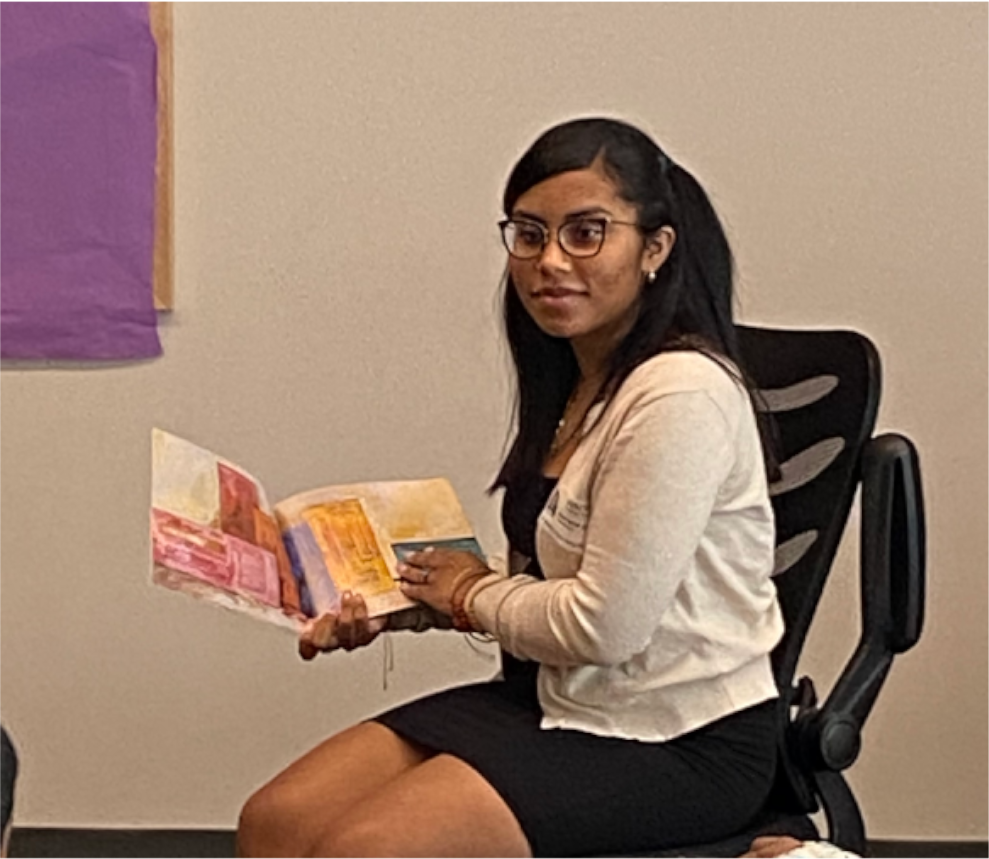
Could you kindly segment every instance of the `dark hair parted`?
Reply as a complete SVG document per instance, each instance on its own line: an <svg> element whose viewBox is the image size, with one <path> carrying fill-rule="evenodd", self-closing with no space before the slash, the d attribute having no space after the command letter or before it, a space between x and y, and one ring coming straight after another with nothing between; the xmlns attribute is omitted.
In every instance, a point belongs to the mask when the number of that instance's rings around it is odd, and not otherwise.
<svg viewBox="0 0 989 859"><path fill-rule="evenodd" d="M637 208L639 229L647 240L668 225L677 235L671 254L658 271L654 281L644 283L634 324L612 354L602 389L607 402L636 367L662 351L695 349L715 360L755 397L744 371L733 319L733 260L724 229L704 190L689 172L673 162L647 135L627 123L607 118L585 118L562 123L541 135L514 167L504 193L503 210L510 218L517 200L532 187L559 174L599 165L614 183L620 196ZM545 334L524 309L510 275L506 273L504 288L504 324L517 375L515 414L516 437L491 489L506 487L540 474L560 418L580 373L570 341ZM766 466L773 475L776 466L765 430L761 427Z"/></svg>

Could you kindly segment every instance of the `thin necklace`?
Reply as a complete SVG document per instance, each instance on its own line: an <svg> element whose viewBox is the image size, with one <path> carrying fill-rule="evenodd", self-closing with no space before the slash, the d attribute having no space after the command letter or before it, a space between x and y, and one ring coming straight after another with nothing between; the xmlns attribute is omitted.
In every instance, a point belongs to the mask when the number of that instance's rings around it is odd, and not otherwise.
<svg viewBox="0 0 989 859"><path fill-rule="evenodd" d="M600 389L596 392L594 398L583 413L577 429L570 433L563 432L570 421L568 414L576 400L579 387L579 383L574 388L569 397L555 431L553 439L549 449L549 458L553 457L567 444L575 438L582 428L590 409L602 400L602 390Z"/></svg>
<svg viewBox="0 0 989 859"><path fill-rule="evenodd" d="M549 458L554 457L561 447L564 441L563 432L567 424L567 414L571 407L574 401L577 388L575 387L568 399L561 417L557 425L549 450Z"/></svg>

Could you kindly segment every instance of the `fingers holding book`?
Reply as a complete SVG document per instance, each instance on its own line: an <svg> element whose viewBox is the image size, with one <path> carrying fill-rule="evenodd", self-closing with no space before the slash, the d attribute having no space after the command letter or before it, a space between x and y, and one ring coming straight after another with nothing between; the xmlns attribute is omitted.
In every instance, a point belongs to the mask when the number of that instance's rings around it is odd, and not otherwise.
<svg viewBox="0 0 989 859"><path fill-rule="evenodd" d="M301 633L299 641L299 654L306 661L313 659L319 652L331 652L338 649L351 650L368 645L379 635L386 625L386 617L369 618L365 601L361 596L347 592L342 595L339 613L326 613L308 623Z"/></svg>
<svg viewBox="0 0 989 859"><path fill-rule="evenodd" d="M430 548L420 552L409 553L397 568L402 581L402 591L406 596L427 604L441 613L452 616L454 612L454 602L458 592L472 581L491 572L484 562L472 552L456 550Z"/></svg>

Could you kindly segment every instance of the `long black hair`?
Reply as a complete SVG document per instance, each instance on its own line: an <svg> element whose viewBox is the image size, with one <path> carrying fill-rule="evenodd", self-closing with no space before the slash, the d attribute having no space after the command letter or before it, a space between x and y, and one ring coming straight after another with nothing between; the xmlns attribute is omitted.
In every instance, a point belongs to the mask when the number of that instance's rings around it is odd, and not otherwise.
<svg viewBox="0 0 989 859"><path fill-rule="evenodd" d="M743 368L733 316L733 259L724 229L704 190L689 172L673 162L646 134L626 123L602 117L568 121L545 132L519 160L508 179L503 202L504 213L510 218L518 198L534 186L561 173L601 165L623 199L637 207L639 229L647 239L667 225L676 233L672 251L652 282L644 283L634 324L611 355L602 389L607 402L636 367L661 351L695 349L709 355L754 395ZM509 273L504 279L504 324L517 375L515 414L517 426L515 440L491 488L506 487L540 474L558 423L580 374L570 341L543 333L523 307ZM773 474L775 462L766 432L762 431L767 468Z"/></svg>

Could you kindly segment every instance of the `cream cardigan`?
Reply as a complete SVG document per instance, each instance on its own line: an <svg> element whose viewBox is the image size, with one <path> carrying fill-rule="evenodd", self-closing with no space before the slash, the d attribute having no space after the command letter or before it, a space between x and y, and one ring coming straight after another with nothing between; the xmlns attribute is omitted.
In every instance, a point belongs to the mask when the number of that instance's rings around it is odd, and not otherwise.
<svg viewBox="0 0 989 859"><path fill-rule="evenodd" d="M747 393L722 367L698 352L666 352L645 362L630 375L602 415L588 414L589 430L565 468L537 523L537 556L546 581L522 574L509 577L493 574L475 584L467 598L474 618L514 656L540 662L538 685L544 728L576 729L599 735L650 741L664 741L777 695L768 655L782 635L783 623L773 581L774 525L755 417Z"/></svg>

